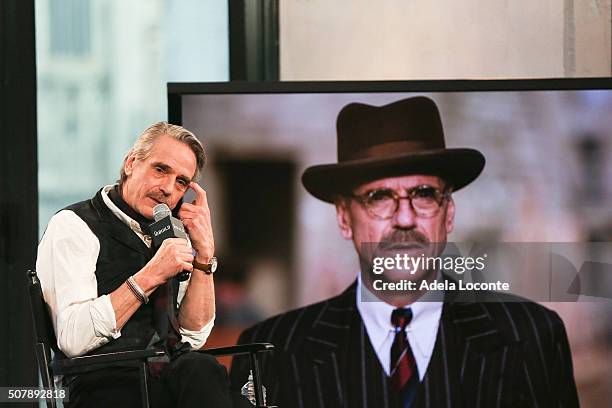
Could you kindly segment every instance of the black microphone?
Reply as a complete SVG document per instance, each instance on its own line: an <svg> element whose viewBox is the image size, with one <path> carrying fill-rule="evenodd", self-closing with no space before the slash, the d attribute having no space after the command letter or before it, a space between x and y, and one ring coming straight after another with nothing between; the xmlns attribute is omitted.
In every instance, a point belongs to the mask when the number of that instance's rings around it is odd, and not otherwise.
<svg viewBox="0 0 612 408"><path fill-rule="evenodd" d="M156 250L162 245L163 241L169 238L182 238L190 242L189 238L186 232L182 221L172 216L172 214L169 208L166 204L162 203L157 205L153 209L153 215L155 222L150 225L150 228L152 236L153 245ZM180 281L184 281L188 279L191 272L187 271L182 271L175 276Z"/></svg>

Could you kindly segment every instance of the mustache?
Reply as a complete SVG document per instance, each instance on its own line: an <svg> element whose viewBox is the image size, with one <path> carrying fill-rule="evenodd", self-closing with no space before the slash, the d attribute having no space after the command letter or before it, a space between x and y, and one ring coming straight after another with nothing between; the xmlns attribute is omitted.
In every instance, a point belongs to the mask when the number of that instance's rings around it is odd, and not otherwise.
<svg viewBox="0 0 612 408"><path fill-rule="evenodd" d="M419 247L424 248L430 243L428 238L422 233L416 230L401 230L397 229L392 231L384 236L379 245L379 249L388 250Z"/></svg>
<svg viewBox="0 0 612 408"><path fill-rule="evenodd" d="M163 203L167 204L168 195L160 191L156 191L158 192L152 192L147 194L146 196L155 200L161 203Z"/></svg>

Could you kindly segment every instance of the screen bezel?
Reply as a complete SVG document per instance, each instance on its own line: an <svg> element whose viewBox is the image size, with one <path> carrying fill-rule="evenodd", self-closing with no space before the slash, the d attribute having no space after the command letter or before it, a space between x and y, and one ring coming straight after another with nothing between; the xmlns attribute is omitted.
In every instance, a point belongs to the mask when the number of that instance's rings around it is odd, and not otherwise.
<svg viewBox="0 0 612 408"><path fill-rule="evenodd" d="M612 77L601 77L599 78L562 78L540 79L506 79L484 80L428 80L394 81L286 81L264 82L235 81L227 82L168 82L167 87L168 109L168 122L179 125L183 124L182 111L182 95L215 94L265 94L306 93L373 93L396 92L485 92L508 91L552 91L612 89Z"/></svg>

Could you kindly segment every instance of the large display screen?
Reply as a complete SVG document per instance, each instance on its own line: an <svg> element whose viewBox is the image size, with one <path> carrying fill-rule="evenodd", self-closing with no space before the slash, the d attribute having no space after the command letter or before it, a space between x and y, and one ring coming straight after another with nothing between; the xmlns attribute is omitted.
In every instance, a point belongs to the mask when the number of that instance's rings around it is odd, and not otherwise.
<svg viewBox="0 0 612 408"><path fill-rule="evenodd" d="M425 96L433 100L440 111L446 147L478 149L487 159L483 171L473 183L452 194L456 210L453 231L447 238L456 255L481 255L488 252L489 281L509 282L512 293L540 302L557 311L565 322L572 349L579 392L586 385L591 361L601 344L601 336L609 338L612 328L610 318L592 319L611 314L612 287L612 81L606 79L576 80L375 82L221 83L169 85L169 120L193 131L203 142L210 158L201 180L210 202L220 263L217 281L217 324L233 333L272 315L337 295L354 281L362 268L352 242L343 238L339 228L335 206L312 197L301 183L301 176L307 167L337 162L337 116L344 106L355 102L379 107L414 96ZM472 274L467 280L474 282L479 277ZM611 369L603 365L602 376Z"/></svg>

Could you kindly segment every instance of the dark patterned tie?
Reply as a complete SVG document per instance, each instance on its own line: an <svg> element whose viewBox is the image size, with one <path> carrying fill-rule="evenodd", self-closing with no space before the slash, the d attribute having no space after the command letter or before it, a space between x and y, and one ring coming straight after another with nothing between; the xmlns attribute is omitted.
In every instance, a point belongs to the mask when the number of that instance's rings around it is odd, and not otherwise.
<svg viewBox="0 0 612 408"><path fill-rule="evenodd" d="M416 393L419 382L419 377L418 370L414 356L406 335L405 329L411 321L413 316L410 308L405 309L401 308L393 310L391 317L391 322L395 329L395 337L391 349L391 358L390 362L391 366L390 375L391 385L396 392L400 395L402 403L401 407L406 408L410 407Z"/></svg>

